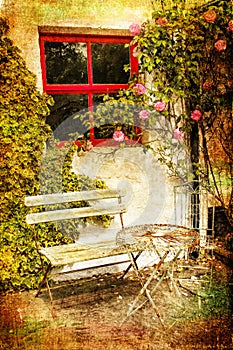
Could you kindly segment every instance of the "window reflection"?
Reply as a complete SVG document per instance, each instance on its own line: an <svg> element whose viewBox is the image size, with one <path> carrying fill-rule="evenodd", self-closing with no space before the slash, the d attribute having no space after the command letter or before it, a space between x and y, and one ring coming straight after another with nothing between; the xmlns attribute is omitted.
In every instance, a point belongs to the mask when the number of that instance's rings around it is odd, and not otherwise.
<svg viewBox="0 0 233 350"><path fill-rule="evenodd" d="M62 140L70 140L70 135L74 133L83 134L84 131L86 131L85 127L80 119L81 118L73 118L80 110L82 115L87 109L88 105L88 96L83 94L64 94L59 95L52 95L55 102L54 106L50 107L50 114L47 118L47 122L51 127L53 129L55 138ZM63 121L66 121L66 123L62 124Z"/></svg>
<svg viewBox="0 0 233 350"><path fill-rule="evenodd" d="M71 42L45 42L46 68L46 75L48 84L87 84L88 80L87 67L87 48L85 43Z"/></svg>
<svg viewBox="0 0 233 350"><path fill-rule="evenodd" d="M91 45L92 49L92 57L93 79L93 83L97 84L107 84L128 83L129 73L124 72L124 65L127 65L129 62L129 49L125 48L124 44L99 43L94 43Z"/></svg>
<svg viewBox="0 0 233 350"><path fill-rule="evenodd" d="M114 125L114 121L110 120L108 121L112 121L112 123L97 125L97 123L98 122L94 121L95 128L94 126L94 138L97 139L106 139L110 138L111 139L115 130L116 125ZM101 103L103 103L103 95L99 95L95 94L94 96L93 94L93 101L95 106L96 106ZM111 98L117 99L117 93L115 94L109 94L107 95ZM106 113L108 113L108 109L107 108ZM105 117L107 116L102 115ZM111 119L111 117L108 118Z"/></svg>

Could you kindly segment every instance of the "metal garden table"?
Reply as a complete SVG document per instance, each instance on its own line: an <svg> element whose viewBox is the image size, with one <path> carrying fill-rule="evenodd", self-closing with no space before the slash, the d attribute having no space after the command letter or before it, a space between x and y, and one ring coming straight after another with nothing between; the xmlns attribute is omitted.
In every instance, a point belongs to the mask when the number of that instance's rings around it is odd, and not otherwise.
<svg viewBox="0 0 233 350"><path fill-rule="evenodd" d="M130 306L125 317L122 322L122 324L132 315L138 310L147 302L149 301L161 324L164 328L164 323L157 308L153 295L165 277L170 281L176 292L180 296L181 294L175 281L173 271L174 265L182 254L189 249L198 245L199 243L199 233L195 230L180 226L163 224L146 224L144 225L130 226L123 229L117 233L117 244L125 247L126 249L131 263L125 274L127 273L130 267L133 267L137 278L141 285L141 289L133 302ZM142 253L147 251L152 252L157 256L157 261L147 278L143 276L137 265L137 259ZM146 297L146 301L139 303L140 299L144 294ZM151 284L156 280L155 286ZM135 255L135 250L139 252ZM161 269L162 273L158 274Z"/></svg>

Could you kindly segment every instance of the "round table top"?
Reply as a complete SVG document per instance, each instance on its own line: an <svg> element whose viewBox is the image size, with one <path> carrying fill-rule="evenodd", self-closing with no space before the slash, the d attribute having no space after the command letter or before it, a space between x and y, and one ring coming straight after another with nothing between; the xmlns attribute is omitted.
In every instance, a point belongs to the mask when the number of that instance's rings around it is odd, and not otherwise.
<svg viewBox="0 0 233 350"><path fill-rule="evenodd" d="M189 247L197 245L199 242L199 234L196 230L181 226L165 224L145 224L141 225L129 226L119 231L116 236L117 244L127 246L133 245L135 248L135 245L142 249L147 249L152 246L159 247Z"/></svg>

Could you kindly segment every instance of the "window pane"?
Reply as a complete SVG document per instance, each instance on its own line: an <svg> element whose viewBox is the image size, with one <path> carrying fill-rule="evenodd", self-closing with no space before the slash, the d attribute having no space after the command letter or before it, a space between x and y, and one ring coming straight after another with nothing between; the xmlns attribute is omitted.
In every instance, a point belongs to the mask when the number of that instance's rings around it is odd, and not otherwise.
<svg viewBox="0 0 233 350"><path fill-rule="evenodd" d="M87 84L88 81L87 76L87 48L85 43L59 42L45 42L46 68L47 84Z"/></svg>
<svg viewBox="0 0 233 350"><path fill-rule="evenodd" d="M100 127L94 127L94 138L97 139L112 138L113 134L115 130L115 126L113 124L109 123L107 124L100 124ZM97 106L102 103L103 103L103 95L99 95L95 94L93 96L93 103L96 107ZM115 94L109 94L109 97L117 98L117 93ZM105 105L104 110L107 114L107 116L109 111L108 110L107 105ZM99 120L95 120L95 125L99 124ZM104 113L103 116L104 117L105 117ZM99 117L99 112L98 115Z"/></svg>
<svg viewBox="0 0 233 350"><path fill-rule="evenodd" d="M47 118L47 122L55 132L54 134L56 139L63 140L70 140L70 134L77 132L81 134L86 131L80 119L74 119L74 114L82 110L86 111L88 104L88 95L65 94L63 95L53 95L54 100L55 102L54 106L50 107L51 114ZM61 123L66 120L66 123ZM62 124L62 128L60 125Z"/></svg>
<svg viewBox="0 0 233 350"><path fill-rule="evenodd" d="M100 44L91 44L92 50L92 55L93 77L93 83L106 84L128 83L129 77L129 73L124 71L124 65L129 64L129 49L125 48L124 44L115 44L104 43Z"/></svg>

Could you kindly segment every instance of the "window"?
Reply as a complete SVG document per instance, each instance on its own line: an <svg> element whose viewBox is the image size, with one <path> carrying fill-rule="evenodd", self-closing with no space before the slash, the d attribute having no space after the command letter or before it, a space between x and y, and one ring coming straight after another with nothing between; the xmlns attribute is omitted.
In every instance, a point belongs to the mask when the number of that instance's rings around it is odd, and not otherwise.
<svg viewBox="0 0 233 350"><path fill-rule="evenodd" d="M90 110L94 105L103 102L103 94L114 94L120 89L124 89L128 87L129 73L133 74L137 72L138 67L137 60L133 55L133 47L127 48L125 44L131 42L131 37L124 35L98 35L85 34L87 35L76 34L72 35L68 34L57 34L41 33L40 36L41 61L44 91L54 97L55 104L51 109L51 113L47 120L54 131L61 122L70 117L79 111L89 108ZM69 139L69 127L73 130L81 124L77 119L73 119L67 130L60 134L59 138L65 140ZM90 130L89 137L93 144L99 143L102 137L97 130L92 129L90 123ZM124 71L124 66L130 64L130 73Z"/></svg>

